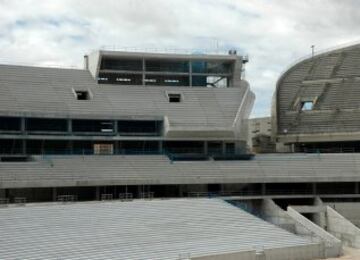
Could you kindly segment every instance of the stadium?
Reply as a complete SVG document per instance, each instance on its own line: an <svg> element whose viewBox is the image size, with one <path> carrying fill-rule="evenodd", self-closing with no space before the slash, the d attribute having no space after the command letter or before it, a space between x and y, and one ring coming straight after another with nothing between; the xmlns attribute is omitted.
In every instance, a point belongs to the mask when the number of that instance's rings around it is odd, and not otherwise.
<svg viewBox="0 0 360 260"><path fill-rule="evenodd" d="M248 58L232 50L225 54L176 54L98 50L84 56L84 70L10 65L0 65L0 229L1 233L0 256L5 259L195 259L199 260L256 259L315 259L341 256L343 245L360 248L360 213L358 209L360 175L358 163L360 156L357 152L357 136L359 129L356 119L359 44L322 53L302 60L290 68L279 78L274 96L272 123L272 134L278 152L253 155L247 146L249 117L255 97L243 75Z"/></svg>

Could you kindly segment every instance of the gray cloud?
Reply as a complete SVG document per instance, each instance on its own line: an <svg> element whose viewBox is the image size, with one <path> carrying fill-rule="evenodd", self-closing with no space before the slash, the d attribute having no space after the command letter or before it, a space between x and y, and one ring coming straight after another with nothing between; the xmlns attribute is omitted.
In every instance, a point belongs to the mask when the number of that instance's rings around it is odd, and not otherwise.
<svg viewBox="0 0 360 260"><path fill-rule="evenodd" d="M40 65L81 66L83 54L105 45L113 45L127 47L193 49L207 49L235 47L251 57L247 68L246 76L257 96L253 116L269 115L270 111L271 98L277 79L282 71L293 61L310 53L310 45L315 44L317 50L327 48L358 39L358 26L360 19L358 12L360 2L356 0L307 0L299 1L265 0L240 1L226 0L118 0L81 0L77 1L65 0L40 1L30 0L16 1L12 0L0 0L0 63L28 63Z"/></svg>

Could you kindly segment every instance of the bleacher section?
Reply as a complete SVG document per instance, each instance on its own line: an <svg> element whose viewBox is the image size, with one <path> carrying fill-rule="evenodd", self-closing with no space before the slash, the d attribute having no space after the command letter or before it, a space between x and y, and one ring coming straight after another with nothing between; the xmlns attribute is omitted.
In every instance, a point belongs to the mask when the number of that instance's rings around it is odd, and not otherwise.
<svg viewBox="0 0 360 260"><path fill-rule="evenodd" d="M349 182L360 182L360 176L359 165L360 153L348 154L279 154L259 155L253 160L242 160L216 161L212 160L202 161L172 161L167 157L162 155L86 156L55 156L44 158L35 156L35 161L23 162L0 162L0 189L11 188L86 186L123 185L154 185L177 184L246 183L278 183Z"/></svg>
<svg viewBox="0 0 360 260"><path fill-rule="evenodd" d="M136 116L145 117L168 117L170 126L203 127L231 127L239 108L240 101L244 98L254 99L253 94L247 91L248 87L246 85L236 88L223 89L215 88L199 88L152 86L150 92L148 87L138 86L122 86L107 84L99 86L88 71L84 70L29 67L5 65L0 65L1 86L0 91L0 114L7 115L18 115L22 116L29 114L40 116L67 118L113 118L117 119ZM91 100L79 102L74 96L74 90L89 90L92 96ZM183 94L182 102L175 105L168 102L167 91Z"/></svg>
<svg viewBox="0 0 360 260"><path fill-rule="evenodd" d="M176 200L163 200L123 202L107 202L41 205L36 204L25 207L0 208L0 232L1 236L0 251L1 258L6 259L159 259L195 259L199 257L214 256L207 259L228 259L220 256L234 253L252 251L265 255L264 259L313 259L321 256L320 245L290 233L249 214L244 211L221 200L213 199L178 199ZM256 259L254 254L251 258L240 259Z"/></svg>
<svg viewBox="0 0 360 260"><path fill-rule="evenodd" d="M277 82L275 109L274 119L277 125L274 130L276 131L280 142L290 143L313 142L316 140L320 142L333 141L340 141L359 140L358 134L360 127L360 108L358 103L360 91L359 85L360 79L360 45L352 46L323 53L301 61L285 72ZM313 102L313 108L307 111L302 110L302 102ZM346 133L357 133L351 136Z"/></svg>

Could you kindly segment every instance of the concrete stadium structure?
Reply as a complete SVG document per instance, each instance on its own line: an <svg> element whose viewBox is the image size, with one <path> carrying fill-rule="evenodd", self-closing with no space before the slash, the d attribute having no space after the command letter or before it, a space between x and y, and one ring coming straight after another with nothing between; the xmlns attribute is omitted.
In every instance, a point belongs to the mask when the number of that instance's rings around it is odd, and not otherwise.
<svg viewBox="0 0 360 260"><path fill-rule="evenodd" d="M359 152L360 115L358 101L359 97L360 61L360 44L332 50L302 60L288 69L278 80L274 97L273 112L273 130L278 143L282 143L287 146L285 150L301 152L306 151L335 152Z"/></svg>
<svg viewBox="0 0 360 260"><path fill-rule="evenodd" d="M85 56L83 70L0 65L0 208L0 215L8 216L0 227L11 243L0 244L0 253L10 258L19 258L43 253L42 258L59 257L53 253L60 247L59 255L65 257L72 247L55 238L53 247L32 248L27 238L18 241L19 230L11 219L15 219L32 237L35 231L28 219L16 216L26 212L34 219L47 214L50 227L63 226L53 231L60 237L73 235L66 222L85 235L90 210L98 221L103 218L105 226L96 226L102 239L101 229L109 225L120 230L131 227L135 230L128 240L116 238L116 244L136 244L132 237L153 247L168 234L175 238L175 233L181 235L178 225L163 216L170 215L174 206L182 215L172 217L191 224L195 231L190 237L184 234L163 251L159 248L127 251L123 258L186 259L208 260L247 259L309 259L341 255L341 243L360 248L360 231L357 226L359 217L349 214L345 207L336 208L333 203L357 202L360 198L360 155L356 153L286 153L254 155L248 153L247 143L248 117L255 98L243 76L243 66L248 60L232 51L227 55L133 53L101 50ZM356 88L358 45L311 57L301 62L282 75L277 84L273 120L276 140L288 151L338 151L344 147L356 152L357 121L347 120L348 112L357 115L355 105L342 100L339 91L345 88L350 92ZM225 243L216 243L212 240L228 239L227 234L200 233L197 216L202 216L201 221L210 231L219 230L230 223L232 228L244 225L249 229L244 237L235 232L239 241L233 244L235 235ZM97 254L89 249L89 244L99 248L108 239L94 241L94 234L86 233L91 243L78 247L79 258L96 258ZM17 207L30 202L67 201L120 200L116 202L77 203ZM176 199L148 202L143 199L194 197L215 197L219 196L233 205L217 199ZM80 220L55 217L65 210L69 214L78 214ZM101 254L112 258L121 249L109 248ZM253 241L249 230L255 227L264 228ZM156 231L160 232L151 243L137 237L139 231L143 237L155 235ZM138 218L148 226L128 225ZM279 234L279 240L270 241L269 232ZM120 214L129 214L119 223L113 220ZM262 249L245 247L248 243L258 244ZM168 230L153 230L153 226L170 228ZM49 233L41 227L45 238L50 238ZM145 217L138 217L142 209ZM286 244L282 237L289 237ZM351 216L352 224L345 216ZM207 235L210 240L202 241Z"/></svg>

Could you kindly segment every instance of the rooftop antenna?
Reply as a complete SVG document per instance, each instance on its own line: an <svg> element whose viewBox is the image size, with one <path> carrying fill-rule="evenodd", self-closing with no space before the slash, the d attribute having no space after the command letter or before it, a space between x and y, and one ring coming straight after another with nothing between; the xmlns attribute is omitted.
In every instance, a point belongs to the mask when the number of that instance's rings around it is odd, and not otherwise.
<svg viewBox="0 0 360 260"><path fill-rule="evenodd" d="M315 49L315 45L311 45L312 53L312 57L314 57Z"/></svg>

